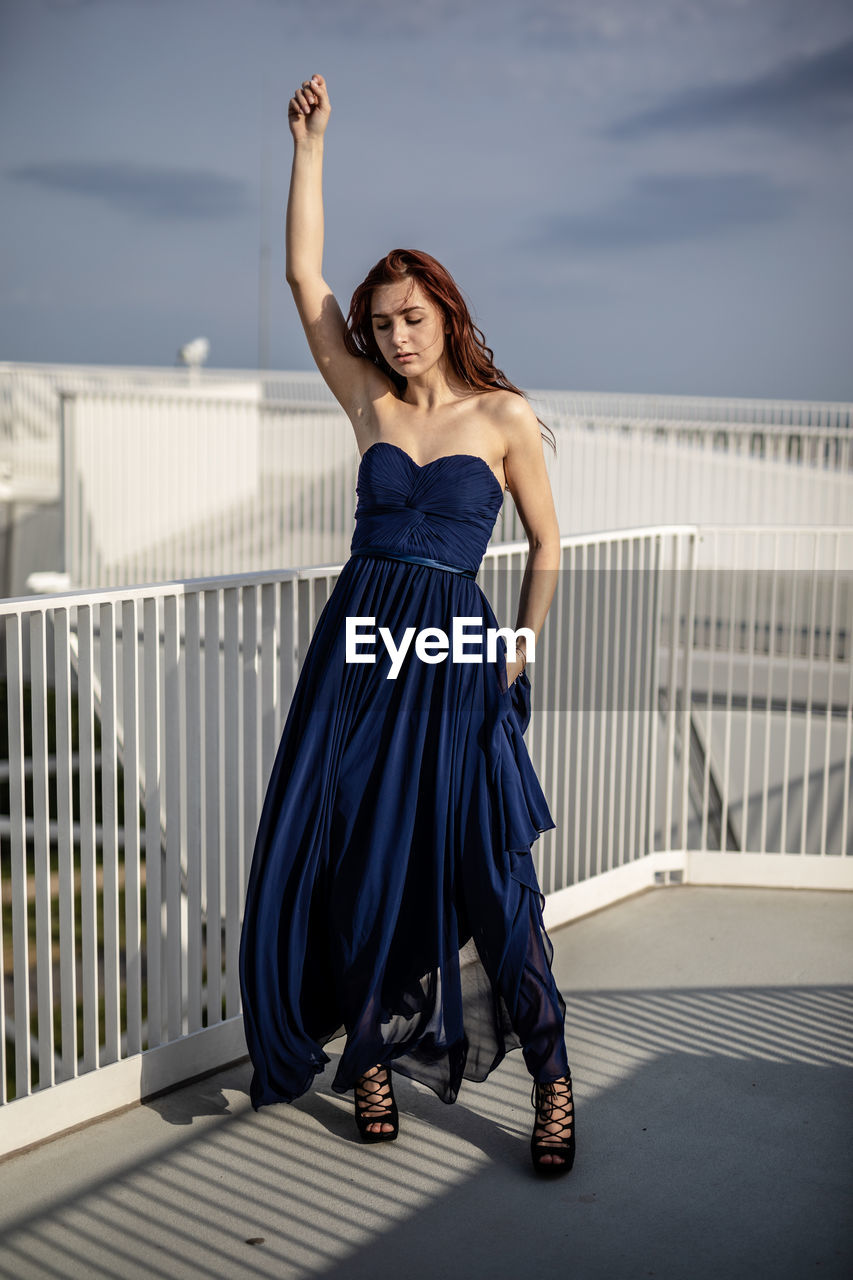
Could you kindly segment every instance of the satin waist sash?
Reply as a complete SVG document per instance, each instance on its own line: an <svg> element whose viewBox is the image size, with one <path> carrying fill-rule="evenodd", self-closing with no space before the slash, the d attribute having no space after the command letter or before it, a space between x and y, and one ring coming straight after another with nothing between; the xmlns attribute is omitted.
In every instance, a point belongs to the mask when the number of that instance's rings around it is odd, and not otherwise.
<svg viewBox="0 0 853 1280"><path fill-rule="evenodd" d="M401 552L379 546L364 546L351 550L351 556L362 555L375 555L385 558L403 561L408 563L419 564L460 574L473 579L477 576L478 570L451 565L429 558Z"/></svg>

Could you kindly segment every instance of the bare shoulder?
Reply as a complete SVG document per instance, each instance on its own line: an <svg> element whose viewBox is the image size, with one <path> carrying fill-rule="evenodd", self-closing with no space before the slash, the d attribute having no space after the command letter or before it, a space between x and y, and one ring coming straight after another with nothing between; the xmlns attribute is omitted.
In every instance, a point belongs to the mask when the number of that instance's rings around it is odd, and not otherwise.
<svg viewBox="0 0 853 1280"><path fill-rule="evenodd" d="M535 449L541 439L539 422L533 408L524 396L512 391L502 389L487 393L483 396L482 405L483 411L487 413L503 439L504 449L504 456L513 452Z"/></svg>
<svg viewBox="0 0 853 1280"><path fill-rule="evenodd" d="M511 495L531 544L545 545L559 542L559 529L543 447L540 421L526 397L512 391L502 390L491 394L493 420L503 442L504 453L503 462L507 490Z"/></svg>

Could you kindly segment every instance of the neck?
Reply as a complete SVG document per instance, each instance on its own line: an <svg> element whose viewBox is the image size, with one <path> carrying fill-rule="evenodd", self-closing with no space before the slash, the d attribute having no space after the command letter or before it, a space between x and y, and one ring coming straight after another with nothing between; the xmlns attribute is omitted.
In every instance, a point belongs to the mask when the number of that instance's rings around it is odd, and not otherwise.
<svg viewBox="0 0 853 1280"><path fill-rule="evenodd" d="M455 378L450 378L445 359L443 357L438 363L424 373L407 379L407 384L402 396L403 400L422 411L429 412L455 402L469 393L470 389L459 384Z"/></svg>

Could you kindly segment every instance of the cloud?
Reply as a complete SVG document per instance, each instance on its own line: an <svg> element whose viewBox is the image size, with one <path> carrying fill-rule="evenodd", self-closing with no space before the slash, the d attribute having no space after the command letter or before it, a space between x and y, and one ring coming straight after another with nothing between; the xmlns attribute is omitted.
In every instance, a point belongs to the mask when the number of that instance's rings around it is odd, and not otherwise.
<svg viewBox="0 0 853 1280"><path fill-rule="evenodd" d="M243 213L248 208L246 183L211 171L174 169L123 162L88 163L72 162L56 162L20 166L6 171L13 179L46 188L90 197L126 213L149 219L186 219L209 220Z"/></svg>
<svg viewBox="0 0 853 1280"><path fill-rule="evenodd" d="M610 251L676 243L715 236L734 228L772 223L786 215L794 204L797 193L757 174L723 173L714 175L644 175L635 180L632 188L624 197L591 213L558 215L548 219L536 241L536 247Z"/></svg>
<svg viewBox="0 0 853 1280"><path fill-rule="evenodd" d="M616 140L636 139L660 132L684 132L705 128L752 125L808 134L853 123L853 39L816 54L797 57L754 79L734 84L705 86L680 92L650 110L623 118L604 130L604 136Z"/></svg>
<svg viewBox="0 0 853 1280"><path fill-rule="evenodd" d="M467 17L466 8L455 0L422 0L416 5L402 3L398 0L373 0L367 5L364 0L324 0L323 4L312 5L310 19L312 28L325 29L348 38L363 38L368 36L409 37L416 35L427 35L464 23ZM277 6L301 22L305 22L305 6L302 0L279 0ZM479 5L474 5L475 12L479 10Z"/></svg>
<svg viewBox="0 0 853 1280"><path fill-rule="evenodd" d="M311 8L310 25L361 39L380 37L397 38L434 35L458 37L461 29L475 36L479 44L508 37L514 43L548 44L556 40L562 44L586 41L609 43L622 41L637 33L649 35L668 31L675 22L696 22L696 0L624 0L527 0L420 0L414 5L395 0L325 0ZM299 20L305 21L304 0L274 0L275 6ZM739 0L703 0L698 17L700 21L707 9L724 11Z"/></svg>

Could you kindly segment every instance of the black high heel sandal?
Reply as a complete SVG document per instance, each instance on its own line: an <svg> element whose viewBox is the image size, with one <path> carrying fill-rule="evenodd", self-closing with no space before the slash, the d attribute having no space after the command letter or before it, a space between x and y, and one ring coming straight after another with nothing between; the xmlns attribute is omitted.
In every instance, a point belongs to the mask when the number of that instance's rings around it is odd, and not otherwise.
<svg viewBox="0 0 853 1280"><path fill-rule="evenodd" d="M532 1083L531 1102L536 1110L536 1119L531 1140L531 1154L534 1167L537 1172L550 1176L566 1173L572 1168L575 1156L575 1125L571 1075L569 1071L564 1082ZM545 1154L562 1158L544 1163L542 1159ZM565 1084L566 1093L558 1090L561 1083Z"/></svg>
<svg viewBox="0 0 853 1280"><path fill-rule="evenodd" d="M395 1140L398 1136L399 1122L397 1106L393 1094L390 1070L382 1065L371 1069L374 1074L362 1076L354 1087L355 1119L362 1141L366 1143L372 1143ZM387 1131L380 1130L370 1131L368 1125L390 1123L394 1129ZM381 1106L382 1110L376 1114L376 1108ZM370 1110L375 1114L365 1114ZM379 1074L384 1072L384 1078Z"/></svg>

